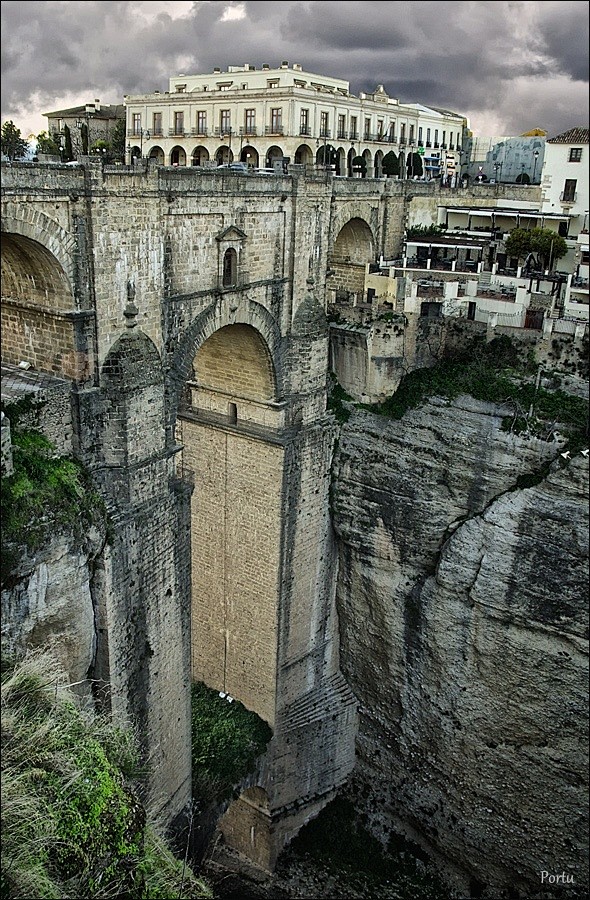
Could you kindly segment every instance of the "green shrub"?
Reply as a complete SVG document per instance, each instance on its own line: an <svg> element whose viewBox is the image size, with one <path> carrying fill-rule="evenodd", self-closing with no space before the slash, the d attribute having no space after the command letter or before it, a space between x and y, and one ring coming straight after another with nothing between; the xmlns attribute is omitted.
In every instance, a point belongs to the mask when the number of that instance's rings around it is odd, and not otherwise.
<svg viewBox="0 0 590 900"><path fill-rule="evenodd" d="M80 898L120 897L129 900L178 897L183 874L185 886L182 897L211 897L210 889L177 861L147 818L138 794L140 770L134 736L80 705L64 686L65 677L49 653L31 653L15 666L5 664L2 682L2 859L1 900Z"/></svg>
<svg viewBox="0 0 590 900"><path fill-rule="evenodd" d="M269 725L256 714L246 709L241 702L220 697L220 693L197 681L191 688L193 788L193 795L200 804L221 800L231 796L234 787L249 773L253 771L257 757L263 753L272 735Z"/></svg>

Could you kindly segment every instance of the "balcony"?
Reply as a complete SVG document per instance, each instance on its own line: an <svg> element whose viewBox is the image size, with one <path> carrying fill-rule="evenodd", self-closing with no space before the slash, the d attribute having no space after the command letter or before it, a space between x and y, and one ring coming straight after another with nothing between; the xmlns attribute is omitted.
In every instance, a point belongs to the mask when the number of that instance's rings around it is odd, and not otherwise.
<svg viewBox="0 0 590 900"><path fill-rule="evenodd" d="M427 140L426 143L425 147L432 147L432 143L431 142Z"/></svg>
<svg viewBox="0 0 590 900"><path fill-rule="evenodd" d="M354 141L360 140L359 139L359 134L357 131L353 131L351 130L349 134L349 140Z"/></svg>
<svg viewBox="0 0 590 900"><path fill-rule="evenodd" d="M339 131L337 135L337 139L343 141L341 140L346 140L346 132L344 131Z"/></svg>
<svg viewBox="0 0 590 900"><path fill-rule="evenodd" d="M215 136L222 136L220 137L226 136L230 137L234 133L230 127L226 126L215 127L214 132Z"/></svg>
<svg viewBox="0 0 590 900"><path fill-rule="evenodd" d="M206 137L208 133L208 131L206 127L197 127L199 126L191 128L191 132L193 136L201 136Z"/></svg>
<svg viewBox="0 0 590 900"><path fill-rule="evenodd" d="M169 129L168 133L169 137L185 137L186 135L184 127L179 126L174 128ZM134 136L136 135L131 135Z"/></svg>
<svg viewBox="0 0 590 900"><path fill-rule="evenodd" d="M265 127L265 135L276 135L283 136L284 132L282 124L276 123Z"/></svg>
<svg viewBox="0 0 590 900"><path fill-rule="evenodd" d="M241 136L257 136L257 127L254 125L249 125L240 128L239 132Z"/></svg>
<svg viewBox="0 0 590 900"><path fill-rule="evenodd" d="M573 205L576 201L577 196L577 192L565 191L560 194L560 202L564 205Z"/></svg>
<svg viewBox="0 0 590 900"><path fill-rule="evenodd" d="M330 129L324 128L320 128L319 135L320 138L327 138L327 139L331 138L331 133Z"/></svg>
<svg viewBox="0 0 590 900"><path fill-rule="evenodd" d="M311 136L311 131L309 126L307 125L302 125L299 130L299 134L302 136Z"/></svg>

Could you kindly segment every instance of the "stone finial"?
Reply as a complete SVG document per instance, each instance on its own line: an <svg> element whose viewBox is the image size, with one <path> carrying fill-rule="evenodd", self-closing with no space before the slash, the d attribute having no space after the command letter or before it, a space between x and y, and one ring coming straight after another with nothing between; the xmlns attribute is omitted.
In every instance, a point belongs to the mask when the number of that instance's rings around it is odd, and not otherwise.
<svg viewBox="0 0 590 900"><path fill-rule="evenodd" d="M124 315L126 319L126 327L131 328L136 327L137 323L136 318L138 314L138 309L134 303L128 303L124 310Z"/></svg>
<svg viewBox="0 0 590 900"><path fill-rule="evenodd" d="M130 278L127 283L127 304L124 310L124 315L126 319L126 327L131 328L135 327L137 324L136 318L138 314L138 309L135 303L135 286L133 281Z"/></svg>

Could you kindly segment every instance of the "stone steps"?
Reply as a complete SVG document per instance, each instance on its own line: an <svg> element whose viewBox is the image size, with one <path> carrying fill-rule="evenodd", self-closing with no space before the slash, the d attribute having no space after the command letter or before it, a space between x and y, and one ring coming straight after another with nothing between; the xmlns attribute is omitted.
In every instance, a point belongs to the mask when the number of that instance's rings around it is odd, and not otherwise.
<svg viewBox="0 0 590 900"><path fill-rule="evenodd" d="M335 673L319 686L297 701L285 708L280 715L277 723L283 732L307 726L311 722L327 718L333 714L336 708L341 709L356 706L356 699L341 673Z"/></svg>

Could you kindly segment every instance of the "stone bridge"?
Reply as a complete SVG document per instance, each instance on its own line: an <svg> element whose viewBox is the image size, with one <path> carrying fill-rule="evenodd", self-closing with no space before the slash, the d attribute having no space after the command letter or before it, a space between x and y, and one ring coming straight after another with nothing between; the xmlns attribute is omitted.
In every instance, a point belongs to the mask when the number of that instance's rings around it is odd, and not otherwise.
<svg viewBox="0 0 590 900"><path fill-rule="evenodd" d="M336 424L326 409L328 364L327 289L362 290L366 263L398 253L408 204L404 185L383 180L343 180L320 176L247 177L186 169L107 167L88 159L79 165L15 164L2 166L2 361L70 379L75 452L93 473L111 512L114 533L95 581L98 629L96 661L89 675L109 682L112 715L137 723L148 759L151 803L171 822L186 809L191 793L190 730L190 681L195 678L238 699L272 725L273 736L256 780L228 810L222 824L227 842L269 870L284 844L331 799L354 765L356 702L340 674L338 629L334 601L336 560L329 511L330 472Z"/></svg>

